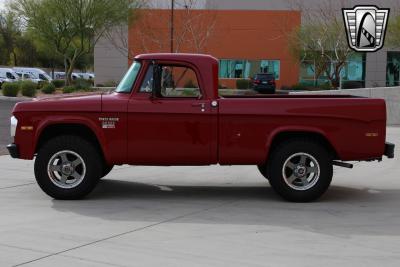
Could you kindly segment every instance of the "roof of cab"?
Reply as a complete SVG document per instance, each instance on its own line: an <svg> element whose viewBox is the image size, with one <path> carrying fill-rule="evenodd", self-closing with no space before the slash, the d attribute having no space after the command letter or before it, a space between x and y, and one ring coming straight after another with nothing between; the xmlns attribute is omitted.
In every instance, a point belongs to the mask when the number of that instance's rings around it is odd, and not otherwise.
<svg viewBox="0 0 400 267"><path fill-rule="evenodd" d="M200 60L213 61L217 63L218 63L218 60L214 57L210 55L200 54L180 53L152 53L150 54L141 54L136 56L135 59L142 60L172 60L193 61Z"/></svg>

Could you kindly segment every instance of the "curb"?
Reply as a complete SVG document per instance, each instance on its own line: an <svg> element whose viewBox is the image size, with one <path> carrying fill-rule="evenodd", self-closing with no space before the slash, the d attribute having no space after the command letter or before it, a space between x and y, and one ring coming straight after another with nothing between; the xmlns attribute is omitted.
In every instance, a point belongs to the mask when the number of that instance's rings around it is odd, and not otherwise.
<svg viewBox="0 0 400 267"><path fill-rule="evenodd" d="M13 102L30 101L34 99L35 98L23 97L14 97L0 96L0 100Z"/></svg>

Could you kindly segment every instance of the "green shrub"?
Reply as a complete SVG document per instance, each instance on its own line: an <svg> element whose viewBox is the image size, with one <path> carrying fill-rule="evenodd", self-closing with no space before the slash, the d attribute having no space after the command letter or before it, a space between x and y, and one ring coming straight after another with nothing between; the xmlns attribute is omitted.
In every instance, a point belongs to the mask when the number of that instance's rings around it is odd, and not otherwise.
<svg viewBox="0 0 400 267"><path fill-rule="evenodd" d="M184 88L198 88L198 87L192 80L188 80L184 85Z"/></svg>
<svg viewBox="0 0 400 267"><path fill-rule="evenodd" d="M56 88L56 87L53 83L50 83L46 84L46 85L42 87L41 91L45 94L53 94L55 92Z"/></svg>
<svg viewBox="0 0 400 267"><path fill-rule="evenodd" d="M85 91L90 89L91 87L91 82L88 81L84 79L76 79L78 80L74 80L73 83L74 87L78 90L82 90Z"/></svg>
<svg viewBox="0 0 400 267"><path fill-rule="evenodd" d="M51 82L55 87L56 88L61 88L65 86L65 80L52 80L52 82Z"/></svg>
<svg viewBox="0 0 400 267"><path fill-rule="evenodd" d="M280 89L281 90L291 90L291 87L284 85L282 85Z"/></svg>
<svg viewBox="0 0 400 267"><path fill-rule="evenodd" d="M38 84L37 89L41 89L40 90L44 87L50 83L47 81L40 81Z"/></svg>
<svg viewBox="0 0 400 267"><path fill-rule="evenodd" d="M342 89L355 89L362 88L364 87L362 82L360 81L346 81L342 82Z"/></svg>
<svg viewBox="0 0 400 267"><path fill-rule="evenodd" d="M20 88L18 83L4 83L2 86L3 95L6 96L12 97L16 97L18 95Z"/></svg>
<svg viewBox="0 0 400 267"><path fill-rule="evenodd" d="M250 80L246 79L238 79L236 82L236 88L239 89L248 89L250 88L250 84L251 84Z"/></svg>
<svg viewBox="0 0 400 267"><path fill-rule="evenodd" d="M65 95L66 94L72 93L78 90L77 89L77 88L73 86L65 86L62 91Z"/></svg>
<svg viewBox="0 0 400 267"><path fill-rule="evenodd" d="M20 84L21 94L24 96L30 97L34 97L36 94L36 90L38 85L35 83L31 81L22 81Z"/></svg>
<svg viewBox="0 0 400 267"><path fill-rule="evenodd" d="M106 81L103 85L105 87L116 87L117 85L117 83L115 81L111 80L110 81Z"/></svg>
<svg viewBox="0 0 400 267"><path fill-rule="evenodd" d="M302 84L296 84L292 86L291 87L292 90L304 91L308 90L308 87L306 85Z"/></svg>

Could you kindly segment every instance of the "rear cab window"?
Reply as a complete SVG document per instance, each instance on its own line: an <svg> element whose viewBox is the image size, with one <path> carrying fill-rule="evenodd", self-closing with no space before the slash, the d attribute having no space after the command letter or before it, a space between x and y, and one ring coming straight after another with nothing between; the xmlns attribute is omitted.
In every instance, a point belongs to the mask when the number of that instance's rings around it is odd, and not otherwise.
<svg viewBox="0 0 400 267"><path fill-rule="evenodd" d="M187 66L167 65L161 65L161 98L201 98L202 96L201 91L196 73L193 69ZM144 78L141 85L139 92L142 93L151 93L153 84L153 65L149 65L148 69Z"/></svg>

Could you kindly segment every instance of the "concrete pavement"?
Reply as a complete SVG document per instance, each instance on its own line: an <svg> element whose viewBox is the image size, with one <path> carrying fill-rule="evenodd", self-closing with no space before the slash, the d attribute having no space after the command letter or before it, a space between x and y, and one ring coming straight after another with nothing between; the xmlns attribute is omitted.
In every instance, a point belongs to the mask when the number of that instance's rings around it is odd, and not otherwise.
<svg viewBox="0 0 400 267"><path fill-rule="evenodd" d="M368 163L357 163L353 170L336 168L333 184L329 191L318 203L298 204L284 202L273 193L268 184L254 166L212 167L118 167L100 183L98 187L85 201L58 201L50 199L37 186L33 177L33 162L13 160L6 156L0 156L0 266L164 266L348 266L400 266L400 152L397 148L397 159ZM400 128L388 128L388 139L400 146Z"/></svg>

